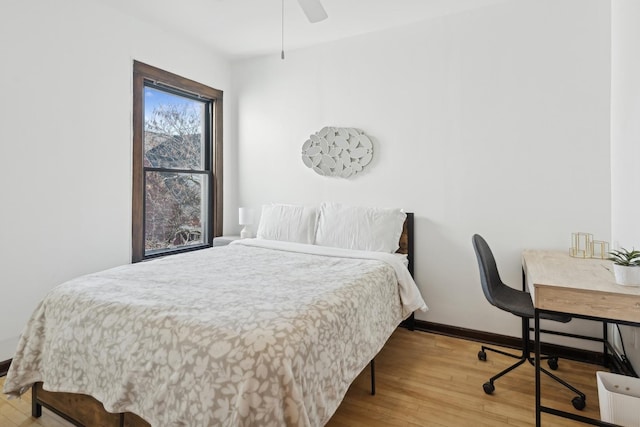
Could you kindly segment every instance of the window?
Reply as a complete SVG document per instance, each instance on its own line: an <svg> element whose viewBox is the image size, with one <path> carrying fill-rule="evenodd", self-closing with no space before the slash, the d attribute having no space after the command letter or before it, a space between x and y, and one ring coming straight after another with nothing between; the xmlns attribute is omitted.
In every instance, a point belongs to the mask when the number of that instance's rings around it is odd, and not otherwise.
<svg viewBox="0 0 640 427"><path fill-rule="evenodd" d="M213 236L222 235L222 92L145 64L134 61L133 125L133 170L132 257L133 262L156 256L208 247L212 245Z"/></svg>

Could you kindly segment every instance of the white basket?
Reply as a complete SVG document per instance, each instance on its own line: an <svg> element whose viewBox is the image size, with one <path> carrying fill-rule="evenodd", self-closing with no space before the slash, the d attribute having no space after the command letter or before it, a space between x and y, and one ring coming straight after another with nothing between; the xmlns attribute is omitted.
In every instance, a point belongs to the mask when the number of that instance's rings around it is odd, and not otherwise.
<svg viewBox="0 0 640 427"><path fill-rule="evenodd" d="M600 412L600 416L602 421L613 423L626 427L640 427L640 378L630 377L602 371L596 372Z"/></svg>

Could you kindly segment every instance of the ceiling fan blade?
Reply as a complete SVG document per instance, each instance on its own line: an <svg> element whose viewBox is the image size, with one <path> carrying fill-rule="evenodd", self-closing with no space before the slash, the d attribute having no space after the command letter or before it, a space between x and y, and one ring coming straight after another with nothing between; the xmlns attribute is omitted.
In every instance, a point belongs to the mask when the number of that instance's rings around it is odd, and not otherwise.
<svg viewBox="0 0 640 427"><path fill-rule="evenodd" d="M321 0L297 0L303 10L308 19L311 23L315 23L323 20L327 18L328 16L320 1Z"/></svg>

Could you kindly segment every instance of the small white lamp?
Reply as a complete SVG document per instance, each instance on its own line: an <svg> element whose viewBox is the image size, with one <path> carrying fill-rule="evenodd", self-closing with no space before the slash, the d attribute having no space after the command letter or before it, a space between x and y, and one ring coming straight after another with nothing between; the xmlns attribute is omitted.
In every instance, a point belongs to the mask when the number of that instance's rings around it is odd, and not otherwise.
<svg viewBox="0 0 640 427"><path fill-rule="evenodd" d="M250 227L253 223L253 213L252 209L244 207L239 207L239 224L245 226L241 231L240 235L241 239L253 237L252 232Z"/></svg>

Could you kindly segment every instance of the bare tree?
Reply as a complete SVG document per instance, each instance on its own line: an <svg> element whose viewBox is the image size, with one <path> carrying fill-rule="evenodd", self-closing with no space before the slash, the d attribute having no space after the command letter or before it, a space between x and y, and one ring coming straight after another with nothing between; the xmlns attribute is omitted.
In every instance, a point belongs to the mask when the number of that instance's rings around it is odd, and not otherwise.
<svg viewBox="0 0 640 427"><path fill-rule="evenodd" d="M145 249L158 249L178 246L201 241L202 229L201 213L202 191L202 175L188 173L184 170L203 169L202 160L202 112L197 109L197 103L159 105L145 121L145 167L168 169L163 171L147 171L145 178L146 191L145 206L146 226ZM179 169L183 172L172 171L169 169Z"/></svg>

